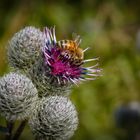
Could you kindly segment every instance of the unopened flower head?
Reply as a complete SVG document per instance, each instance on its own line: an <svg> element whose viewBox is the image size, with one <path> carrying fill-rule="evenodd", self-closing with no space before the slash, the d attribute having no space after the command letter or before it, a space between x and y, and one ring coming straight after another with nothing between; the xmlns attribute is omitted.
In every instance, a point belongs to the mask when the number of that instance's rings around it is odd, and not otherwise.
<svg viewBox="0 0 140 140"><path fill-rule="evenodd" d="M74 133L77 128L78 123L78 119L77 112L75 109L75 107L69 99L65 97L59 96L51 96L49 97L41 98L40 102L39 102L33 112L29 121L29 126L30 124L31 129L38 140L66 140L73 136Z"/></svg>
<svg viewBox="0 0 140 140"><path fill-rule="evenodd" d="M45 28L44 33L46 36L46 44L44 48L43 49L44 60L45 64L49 67L50 71L50 75L54 76L58 81L59 84L72 83L76 84L80 82L81 81L89 80L93 80L98 76L100 76L100 74L99 74L101 70L96 68L97 66L98 65L94 65L90 67L83 67L83 64L87 62L98 60L98 58L88 59L89 60L84 60L84 52L89 49L88 48L84 50L83 50L79 47L81 40L79 36L78 36L73 40L65 40L57 41L56 39L55 32L55 28L50 28L52 29Z"/></svg>
<svg viewBox="0 0 140 140"><path fill-rule="evenodd" d="M39 57L40 56L41 48L44 46L45 42L45 38L42 32L38 29L34 27L30 26L28 27L26 27L15 34L9 42L8 47L8 58L10 66L11 66L16 69L20 70L24 70L25 71L29 69L36 61Z"/></svg>
<svg viewBox="0 0 140 140"><path fill-rule="evenodd" d="M29 116L30 113L33 108L35 102L38 96L37 93L37 91L31 80L29 79L25 76L21 74L15 73L9 73L0 79L0 114L4 116L7 120L11 120L24 119Z"/></svg>

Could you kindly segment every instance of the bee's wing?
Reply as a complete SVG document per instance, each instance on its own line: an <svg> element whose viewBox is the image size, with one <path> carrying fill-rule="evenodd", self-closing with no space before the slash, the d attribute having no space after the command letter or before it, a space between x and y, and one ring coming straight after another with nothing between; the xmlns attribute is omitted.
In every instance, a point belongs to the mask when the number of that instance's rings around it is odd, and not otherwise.
<svg viewBox="0 0 140 140"><path fill-rule="evenodd" d="M75 34L77 33L72 33L72 38L77 45L78 46L79 46L81 42L81 38L80 35Z"/></svg>

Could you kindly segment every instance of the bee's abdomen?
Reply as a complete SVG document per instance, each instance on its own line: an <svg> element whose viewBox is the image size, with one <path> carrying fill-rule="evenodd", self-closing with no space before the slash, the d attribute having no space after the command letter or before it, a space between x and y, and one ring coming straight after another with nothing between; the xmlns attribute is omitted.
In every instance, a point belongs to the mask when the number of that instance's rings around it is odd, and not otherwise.
<svg viewBox="0 0 140 140"><path fill-rule="evenodd" d="M62 40L57 42L58 46L59 47L63 49L65 49L67 46L67 40Z"/></svg>
<svg viewBox="0 0 140 140"><path fill-rule="evenodd" d="M65 49L74 48L75 46L74 42L71 40L61 40L57 42L58 47L61 47L59 48Z"/></svg>

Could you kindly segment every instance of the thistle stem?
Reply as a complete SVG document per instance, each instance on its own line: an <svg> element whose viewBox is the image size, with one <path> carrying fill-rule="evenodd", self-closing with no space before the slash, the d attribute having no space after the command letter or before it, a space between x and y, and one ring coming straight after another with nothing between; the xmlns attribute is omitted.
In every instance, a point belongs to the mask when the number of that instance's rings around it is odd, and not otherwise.
<svg viewBox="0 0 140 140"><path fill-rule="evenodd" d="M3 134L8 135L9 133L9 132L8 128L0 125L0 133L5 133Z"/></svg>
<svg viewBox="0 0 140 140"><path fill-rule="evenodd" d="M12 121L7 121L7 125L8 133L6 135L5 140L11 140L13 127L14 127L14 122Z"/></svg>
<svg viewBox="0 0 140 140"><path fill-rule="evenodd" d="M12 139L13 140L18 140L26 125L27 121L28 120L25 120L21 122L14 135Z"/></svg>

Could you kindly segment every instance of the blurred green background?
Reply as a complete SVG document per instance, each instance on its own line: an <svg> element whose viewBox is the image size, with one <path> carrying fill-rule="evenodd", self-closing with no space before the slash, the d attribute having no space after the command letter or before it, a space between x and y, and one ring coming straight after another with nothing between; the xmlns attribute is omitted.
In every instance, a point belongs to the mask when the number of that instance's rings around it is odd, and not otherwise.
<svg viewBox="0 0 140 140"><path fill-rule="evenodd" d="M114 116L114 113L117 107L132 101L140 101L140 43L140 39L137 35L140 28L140 0L131 1L133 0L66 0L58 0L60 1L48 0L0 0L0 74L1 76L9 71L7 66L6 47L8 40L12 37L15 32L19 31L23 27L31 25L43 29L44 26L56 26L56 35L58 40L63 39L68 39L72 38L72 34L73 32L81 35L82 41L81 48L91 47L90 51L85 54L85 58L100 56L100 67L103 68L103 76L94 81L87 82L73 88L71 98L79 113L79 127L72 139L73 140L123 140L127 139L127 132L116 127ZM33 137L28 126L27 126L20 139L24 140L28 139L32 140ZM4 124L3 118L0 118L0 123ZM4 139L2 135L0 139Z"/></svg>

